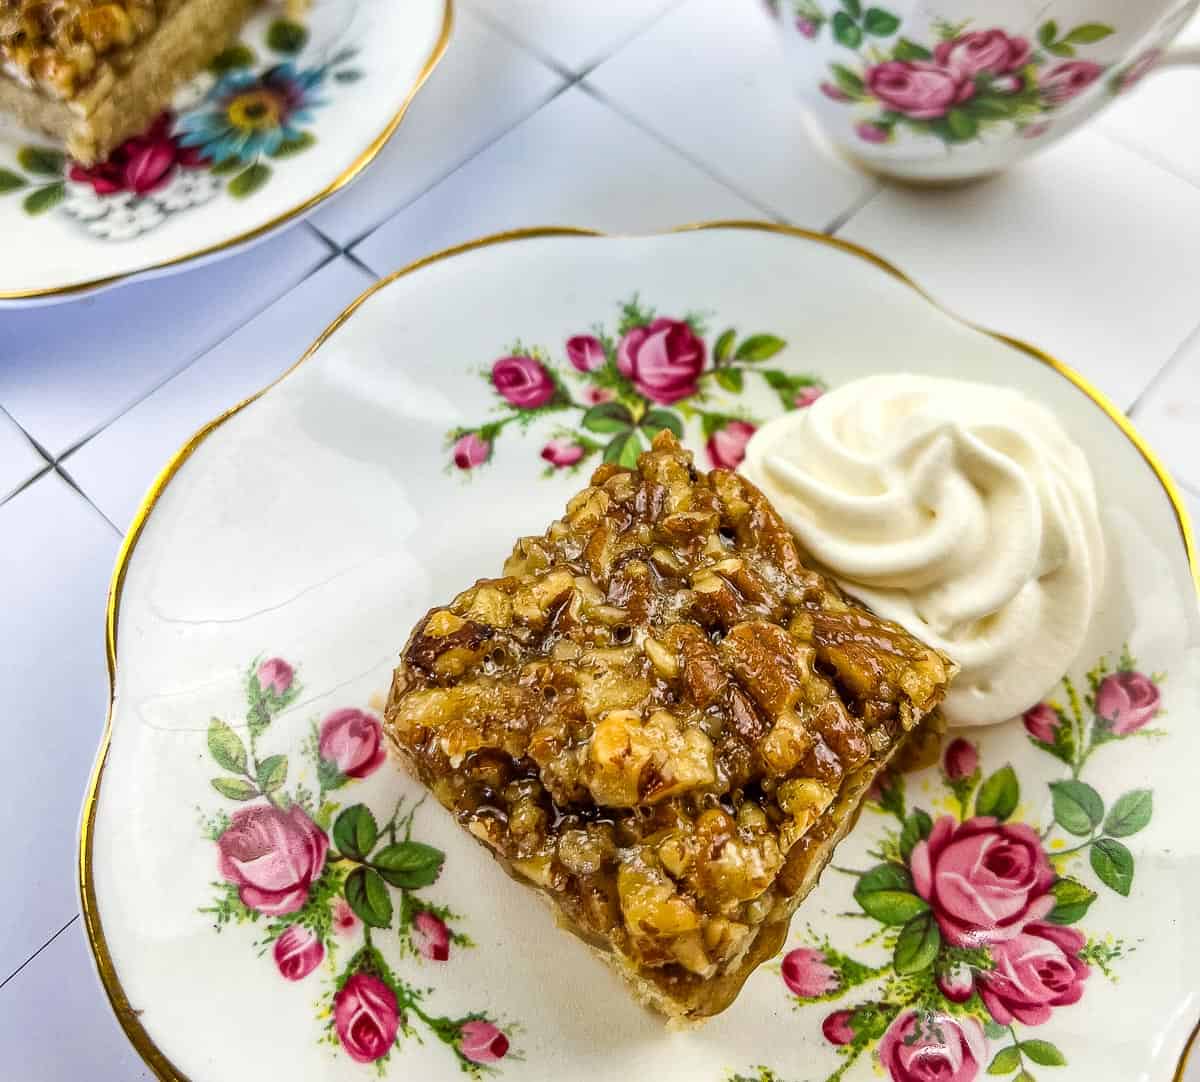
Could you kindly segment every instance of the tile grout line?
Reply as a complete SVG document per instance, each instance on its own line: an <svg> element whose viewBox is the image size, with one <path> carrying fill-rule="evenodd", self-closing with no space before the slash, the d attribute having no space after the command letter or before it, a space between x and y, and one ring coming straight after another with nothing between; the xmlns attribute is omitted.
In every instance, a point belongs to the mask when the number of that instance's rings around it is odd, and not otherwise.
<svg viewBox="0 0 1200 1082"><path fill-rule="evenodd" d="M669 0L660 11L648 21L640 24L630 33L618 39L607 53L585 65L579 73L579 78L583 79L609 60L613 59L626 48L653 28L658 23L691 0Z"/></svg>
<svg viewBox="0 0 1200 1082"><path fill-rule="evenodd" d="M36 473L21 484L12 492L2 500L0 500L0 507L5 505L23 492L41 478L54 469L53 464L47 463L43 468L39 469Z"/></svg>
<svg viewBox="0 0 1200 1082"><path fill-rule="evenodd" d="M126 531L117 526L80 486L76 480L70 476L62 465L56 463L52 468L55 473L91 507L95 510L108 525L115 531L119 538L124 538Z"/></svg>
<svg viewBox="0 0 1200 1082"><path fill-rule="evenodd" d="M180 367L172 371L125 406L117 413L67 447L61 454L50 459L57 466L177 377L190 369L198 362L237 334L277 303L290 295L317 273L333 262L342 254L323 235L317 234L327 253L321 261L283 293L249 315L219 338L193 355Z"/></svg>
<svg viewBox="0 0 1200 1082"><path fill-rule="evenodd" d="M887 185L875 178L874 185L847 209L834 217L821 231L831 236L844 227L853 218L886 190Z"/></svg>
<svg viewBox="0 0 1200 1082"><path fill-rule="evenodd" d="M1114 145L1173 177L1195 188L1200 188L1200 184L1194 178L1179 171L1174 164L1154 152L1129 142L1125 139L1097 124L1095 131L1105 139Z"/></svg>
<svg viewBox="0 0 1200 1082"><path fill-rule="evenodd" d="M8 494L0 497L0 507L17 495L39 478L53 465L53 459L46 450L17 420L6 408L0 405L0 416L6 417L33 448L35 452L43 461L43 465L37 468L31 476L27 478Z"/></svg>
<svg viewBox="0 0 1200 1082"><path fill-rule="evenodd" d="M340 249L337 244L333 239L328 237L319 230L312 221L311 216L302 219L302 225L319 241L335 255L340 253ZM319 267L311 273L315 273L321 268Z"/></svg>
<svg viewBox="0 0 1200 1082"><path fill-rule="evenodd" d="M342 252L341 256L368 275L373 281L378 281L381 276L354 253L347 249Z"/></svg>
<svg viewBox="0 0 1200 1082"><path fill-rule="evenodd" d="M548 53L544 52L535 44L517 35L506 25L492 16L488 11L471 4L467 6L473 16L491 30L499 35L518 49L567 80L577 80L580 76Z"/></svg>
<svg viewBox="0 0 1200 1082"><path fill-rule="evenodd" d="M595 101L606 107L698 170L706 176L755 208L774 223L791 224L788 219L762 202L758 198L743 190L734 182L714 171L711 167L684 148L673 142L591 84L581 77L577 85Z"/></svg>
<svg viewBox="0 0 1200 1082"><path fill-rule="evenodd" d="M28 966L64 932L73 924L80 919L80 915L76 913L44 943L0 983L1 990Z"/></svg>
<svg viewBox="0 0 1200 1082"><path fill-rule="evenodd" d="M1190 347L1200 340L1200 323L1187 333L1130 404L1125 411L1130 417L1141 406L1147 395L1165 381L1169 374L1188 352Z"/></svg>
<svg viewBox="0 0 1200 1082"><path fill-rule="evenodd" d="M410 200L388 212L383 219L350 240L341 251L348 253L402 212L406 210L484 153L501 140L529 120L563 93L579 83L579 77L564 76L564 81L557 86L546 96L538 101L529 112L522 114L511 124L499 131L471 154L432 181Z"/></svg>
<svg viewBox="0 0 1200 1082"><path fill-rule="evenodd" d="M7 408L0 404L0 414L9 419L17 429L21 432L34 448L39 455L48 462L52 462L53 460L42 446L20 423Z"/></svg>
<svg viewBox="0 0 1200 1082"><path fill-rule="evenodd" d="M604 63L614 57L663 18L688 1L686 0L672 0L648 21L638 24L630 33L619 38L607 52L585 63L577 70L571 68L533 42L518 35L502 22L498 21L487 9L469 5L472 14L492 29L552 69L574 82L578 82Z"/></svg>

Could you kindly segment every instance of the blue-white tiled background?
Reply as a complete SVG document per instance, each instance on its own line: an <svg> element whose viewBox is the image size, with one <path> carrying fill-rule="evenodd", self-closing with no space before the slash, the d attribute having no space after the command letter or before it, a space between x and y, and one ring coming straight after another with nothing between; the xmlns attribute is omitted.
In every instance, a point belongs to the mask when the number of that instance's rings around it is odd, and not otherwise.
<svg viewBox="0 0 1200 1082"><path fill-rule="evenodd" d="M889 256L954 311L1039 344L1083 372L1132 416L1175 472L1200 519L1200 290L1194 269L1200 249L1200 70L1157 74L1084 131L998 179L954 191L920 192L885 187L824 156L808 139L759 4L741 0L460 0L452 46L397 134L365 176L297 227L222 262L56 307L0 311L0 695L8 716L2 758L8 821L0 847L0 1077L20 1082L150 1079L113 1020L94 977L78 916L73 858L80 799L106 712L103 605L119 540L159 465L201 424L278 375L347 303L378 277L422 255L481 234L528 225L568 224L637 233L710 218L764 218L837 233ZM1183 40L1200 45L1200 25L1192 25Z"/></svg>

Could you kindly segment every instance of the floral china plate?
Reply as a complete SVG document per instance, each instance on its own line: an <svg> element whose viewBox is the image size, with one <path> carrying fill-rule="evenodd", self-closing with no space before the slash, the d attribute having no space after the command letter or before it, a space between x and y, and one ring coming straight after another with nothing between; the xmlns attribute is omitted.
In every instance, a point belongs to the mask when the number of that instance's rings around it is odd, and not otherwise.
<svg viewBox="0 0 1200 1082"><path fill-rule="evenodd" d="M112 712L83 814L81 897L103 985L130 1039L162 1078L214 1082L260 1079L584 1079L596 1082L976 1082L1170 1082L1200 1015L1200 875L1194 829L1199 629L1189 527L1171 482L1122 416L1078 376L1034 348L955 320L881 259L845 243L780 227L735 222L644 238L608 238L567 230L526 231L470 244L403 270L359 299L282 380L201 430L166 467L144 503L119 559L109 614ZM541 531L600 461L630 462L659 429L679 432L705 465L737 466L754 426L783 411L807 409L825 388L886 369L1014 385L1054 410L1094 464L1112 572L1084 651L1040 705L1000 727L956 732L932 765L881 785L794 922L784 953L752 975L736 1003L701 1028L672 1033L501 869L384 752L379 719L392 667L412 625L434 602L497 570L516 536ZM938 931L948 919L1006 931L973 949L952 946Z"/></svg>
<svg viewBox="0 0 1200 1082"><path fill-rule="evenodd" d="M451 0L312 0L299 22L287 16L278 0L269 0L246 25L238 42L216 57L209 68L181 88L169 108L145 132L121 145L106 161L85 169L42 140L0 124L0 234L6 241L0 268L0 302L51 301L152 271L222 254L302 215L359 175L399 124L407 106L446 48L452 23Z"/></svg>

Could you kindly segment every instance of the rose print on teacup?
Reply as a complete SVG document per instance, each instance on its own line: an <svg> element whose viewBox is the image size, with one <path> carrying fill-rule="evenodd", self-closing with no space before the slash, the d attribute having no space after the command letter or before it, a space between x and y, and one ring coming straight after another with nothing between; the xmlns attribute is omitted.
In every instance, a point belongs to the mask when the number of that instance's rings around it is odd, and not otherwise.
<svg viewBox="0 0 1200 1082"><path fill-rule="evenodd" d="M992 30L968 32L939 42L934 51L934 58L937 64L971 78L980 74L1002 75L1017 72L1027 64L1031 56L1031 45L1025 37L1011 36L999 29Z"/></svg>
<svg viewBox="0 0 1200 1082"><path fill-rule="evenodd" d="M904 27L904 19L882 6L865 6L848 0L826 7L805 0L804 16L815 32L827 23L839 49L817 86L823 97L856 109L853 129L861 142L878 145L892 142L904 135L933 137L949 147L974 142L987 132L1038 133L1044 117L1063 107L1088 90L1105 73L1106 65L1078 53L1113 35L1115 29L1106 23L1086 22L1066 28L1049 18L1039 25L1034 40L997 26L980 26L940 19L932 23L932 38ZM851 50L852 60L847 63L845 50Z"/></svg>
<svg viewBox="0 0 1200 1082"><path fill-rule="evenodd" d="M236 806L204 818L205 835L215 844L218 894L213 904L201 908L219 931L231 925L267 923L255 945L260 955L267 953L282 981L311 983L322 969L327 979L316 1006L324 1039L358 1063L382 1065L410 1039L436 1038L471 1077L494 1070L510 1053L510 1032L479 1010L441 1016L426 1010L427 980L404 974L408 965L452 965L456 951L475 945L458 927L461 916L424 893L437 882L445 860L443 852L413 838L416 810L400 800L385 819L364 803L338 803L343 791L374 774L386 758L380 721L370 713L348 706L311 721L299 755L263 746L276 736L275 719L296 704L301 688L294 665L280 656L252 662L245 674L246 714L241 730L216 717L207 730L207 751L221 772L211 780L212 789Z"/></svg>
<svg viewBox="0 0 1200 1082"><path fill-rule="evenodd" d="M1059 105L1071 100L1092 85L1103 73L1105 69L1101 65L1085 60L1073 60L1056 65L1045 72L1039 79L1039 87L1047 102L1053 105Z"/></svg>
<svg viewBox="0 0 1200 1082"><path fill-rule="evenodd" d="M1058 1014L1076 1007L1129 949L1121 940L1082 927L1102 898L1118 903L1134 889L1136 860L1126 841L1149 825L1154 809L1151 789L1105 795L1082 778L1090 761L1111 742L1160 736L1149 724L1162 715L1162 674L1144 674L1126 649L1114 669L1103 658L1087 674L1087 688L1081 692L1068 677L1062 679L1063 700L1041 702L1023 715L1024 730L1034 746L1059 760L1067 774L1048 783L1048 802L1033 798L1031 807L1050 806L1053 820L1042 825L1021 820L1022 781L1008 763L985 769L978 746L962 736L948 742L941 757L939 815L909 801L904 776L886 773L868 793L868 807L895 819L870 849L880 862L864 871L832 867L853 879L853 901L876 930L858 941L860 949L881 945L887 957L852 956L810 933L807 942L787 950L778 969L783 989L836 1056L837 1068L826 1068L825 1082L840 1082L857 1058L872 1053L889 1082L978 1082L994 1076L1029 1082L1032 1067L1066 1065L1071 1051L1054 1040ZM756 1075L735 1075L729 1082L784 1082L784 1075L764 1065Z"/></svg>
<svg viewBox="0 0 1200 1082"><path fill-rule="evenodd" d="M970 77L952 68L924 61L888 61L870 67L866 72L864 82L865 90L886 107L911 119L930 119L944 117L953 106L970 98L975 93L975 85Z"/></svg>
<svg viewBox="0 0 1200 1082"><path fill-rule="evenodd" d="M491 461L498 440L508 431L527 431L546 422L540 456L547 464L543 476L573 472L594 459L631 468L657 432L668 429L682 439L689 424L697 426L711 466L733 470L742 462L746 444L760 422L736 402L756 380L786 410L807 408L824 390L816 378L771 367L768 362L788 347L784 340L768 332L740 336L733 326L710 339L704 318L696 314L661 316L635 296L620 306L620 316L611 332L601 324L567 337L562 347L565 363L556 363L548 350L516 341L486 369L489 384L498 399L497 416L481 424L453 429L445 435L452 465L467 475Z"/></svg>

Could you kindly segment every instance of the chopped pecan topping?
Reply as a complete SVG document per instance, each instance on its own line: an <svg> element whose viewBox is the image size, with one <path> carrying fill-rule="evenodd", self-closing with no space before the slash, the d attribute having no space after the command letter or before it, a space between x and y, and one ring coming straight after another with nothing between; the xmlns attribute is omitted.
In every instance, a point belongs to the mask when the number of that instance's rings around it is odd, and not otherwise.
<svg viewBox="0 0 1200 1082"><path fill-rule="evenodd" d="M150 35L165 15L181 4L182 0L0 0L0 69L23 83L34 85L53 98L69 100L90 81L101 63L109 63L121 70L129 61L133 47Z"/></svg>
<svg viewBox="0 0 1200 1082"><path fill-rule="evenodd" d="M677 999L689 987L761 962L766 944L814 879L814 854L853 817L869 782L909 731L940 701L953 667L942 655L852 602L802 562L789 533L760 492L740 476L721 471L701 475L669 433L662 433L632 471L604 464L542 537L518 540L499 579L483 580L419 622L397 669L386 714L390 736L403 757L446 806L515 873L549 893L580 934L618 955Z"/></svg>

